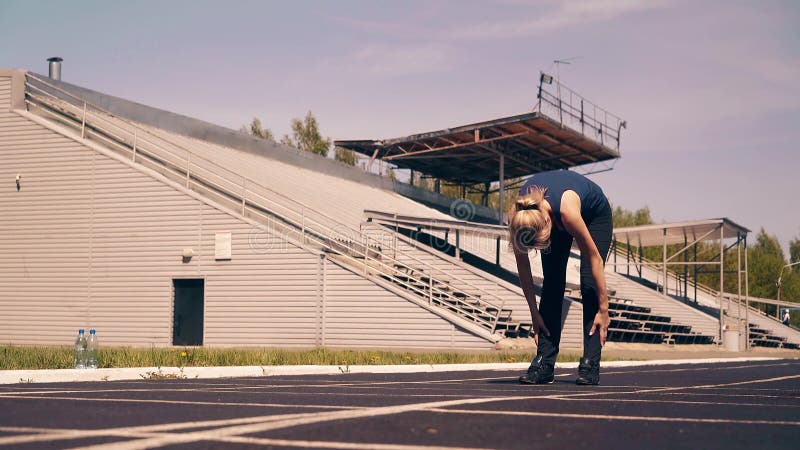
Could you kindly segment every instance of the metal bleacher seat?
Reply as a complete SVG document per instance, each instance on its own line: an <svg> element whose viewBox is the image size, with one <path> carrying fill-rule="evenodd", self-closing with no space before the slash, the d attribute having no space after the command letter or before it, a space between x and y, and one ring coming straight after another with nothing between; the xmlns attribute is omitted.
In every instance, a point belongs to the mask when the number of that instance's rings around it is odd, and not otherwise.
<svg viewBox="0 0 800 450"><path fill-rule="evenodd" d="M656 332L640 330L633 330L615 329L609 328L607 337L608 341L635 343L662 343L664 340L664 334Z"/></svg>

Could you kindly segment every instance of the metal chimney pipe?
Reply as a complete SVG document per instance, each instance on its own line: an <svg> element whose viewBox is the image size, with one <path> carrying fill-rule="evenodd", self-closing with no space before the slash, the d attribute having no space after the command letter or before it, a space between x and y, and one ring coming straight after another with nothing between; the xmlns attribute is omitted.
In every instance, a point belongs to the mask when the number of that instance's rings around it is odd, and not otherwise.
<svg viewBox="0 0 800 450"><path fill-rule="evenodd" d="M64 60L60 57L53 57L46 59L49 63L49 78L59 81L61 80L61 62Z"/></svg>

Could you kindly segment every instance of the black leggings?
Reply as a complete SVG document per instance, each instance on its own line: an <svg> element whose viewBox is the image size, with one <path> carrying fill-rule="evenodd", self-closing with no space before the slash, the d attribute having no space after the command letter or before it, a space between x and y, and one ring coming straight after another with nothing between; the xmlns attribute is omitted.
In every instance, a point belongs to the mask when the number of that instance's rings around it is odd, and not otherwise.
<svg viewBox="0 0 800 450"><path fill-rule="evenodd" d="M566 278L566 269L573 240L572 236L565 231L559 230L554 226L551 235L551 248L541 253L544 278L539 310L546 326L550 333L550 337L543 335L539 336L537 355L542 356L545 363L554 364L558 354L562 328L562 311ZM584 357L596 362L600 361L601 353L600 334L597 330L591 337L589 334L598 310L598 296L589 261L582 255L580 269L580 280L583 310ZM604 262L608 253L612 237L612 212L607 202L604 210L586 224L589 232Z"/></svg>

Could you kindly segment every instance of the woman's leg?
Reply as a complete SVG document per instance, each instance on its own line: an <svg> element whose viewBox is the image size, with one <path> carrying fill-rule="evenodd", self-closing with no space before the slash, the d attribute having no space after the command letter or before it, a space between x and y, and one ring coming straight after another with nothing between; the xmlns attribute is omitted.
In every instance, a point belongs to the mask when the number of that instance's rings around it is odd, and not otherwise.
<svg viewBox="0 0 800 450"><path fill-rule="evenodd" d="M583 357L599 364L601 354L600 332L595 332L592 336L588 335L598 311L598 295L589 262L582 257L581 262L581 286L583 313L584 351ZM593 219L587 226L589 232L605 264L612 237L612 216L610 206L607 206L606 211Z"/></svg>
<svg viewBox="0 0 800 450"><path fill-rule="evenodd" d="M537 356L541 356L544 363L554 365L558 354L562 324L562 309L566 279L566 268L572 244L572 236L565 232L558 230L554 227L551 237L551 249L541 252L544 279L541 297L539 304L539 310L545 324L550 333L549 337L543 334L539 336Z"/></svg>

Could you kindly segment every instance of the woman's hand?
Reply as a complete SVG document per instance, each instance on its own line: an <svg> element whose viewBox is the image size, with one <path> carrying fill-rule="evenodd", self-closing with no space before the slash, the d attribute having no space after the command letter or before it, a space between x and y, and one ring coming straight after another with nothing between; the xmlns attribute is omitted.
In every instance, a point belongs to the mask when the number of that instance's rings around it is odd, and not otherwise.
<svg viewBox="0 0 800 450"><path fill-rule="evenodd" d="M541 316L538 311L534 314L532 314L532 323L531 332L534 333L534 340L537 346L538 346L540 334L544 333L546 336L550 336L550 332L545 325L543 320Z"/></svg>
<svg viewBox="0 0 800 450"><path fill-rule="evenodd" d="M605 311L599 311L596 315L591 329L590 330L589 335L593 335L595 332L599 331L600 335L601 346L604 346L606 341L607 335L607 331L610 324L610 318L607 310Z"/></svg>

